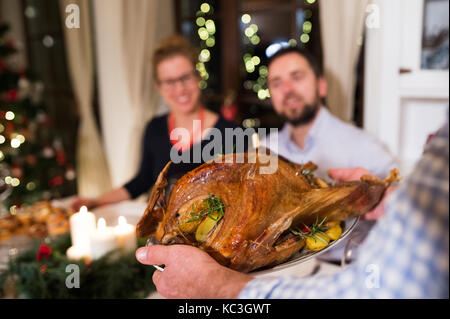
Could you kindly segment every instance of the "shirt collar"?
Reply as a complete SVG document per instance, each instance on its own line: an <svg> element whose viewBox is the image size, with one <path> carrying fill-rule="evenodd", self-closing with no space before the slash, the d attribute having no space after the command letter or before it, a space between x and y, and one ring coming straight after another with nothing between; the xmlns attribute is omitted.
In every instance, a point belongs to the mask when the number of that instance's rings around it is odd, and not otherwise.
<svg viewBox="0 0 450 319"><path fill-rule="evenodd" d="M307 152L312 148L316 141L321 131L330 115L327 109L323 106L321 106L315 119L313 124L310 129L307 136L304 150L301 149L292 141L291 136L292 124L286 123L280 133L282 140L286 142L286 146L289 150L293 151L302 152Z"/></svg>

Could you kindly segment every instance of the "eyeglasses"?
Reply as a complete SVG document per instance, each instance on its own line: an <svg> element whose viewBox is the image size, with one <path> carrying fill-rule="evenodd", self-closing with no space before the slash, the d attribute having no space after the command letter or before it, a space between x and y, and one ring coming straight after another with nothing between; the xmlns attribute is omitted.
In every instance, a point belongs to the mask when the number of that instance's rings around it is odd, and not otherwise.
<svg viewBox="0 0 450 319"><path fill-rule="evenodd" d="M196 76L197 75L195 71L192 71L188 73L177 78L158 81L158 84L165 89L174 89L178 81L179 82L184 86L188 84L190 84L191 80L192 82Z"/></svg>

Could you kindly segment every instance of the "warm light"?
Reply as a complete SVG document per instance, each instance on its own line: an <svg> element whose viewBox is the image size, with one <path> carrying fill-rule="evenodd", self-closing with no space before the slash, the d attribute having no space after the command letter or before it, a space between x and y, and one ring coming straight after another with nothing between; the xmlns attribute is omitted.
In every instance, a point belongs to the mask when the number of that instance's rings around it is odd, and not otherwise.
<svg viewBox="0 0 450 319"><path fill-rule="evenodd" d="M205 19L202 17L198 17L196 20L196 22L197 26L201 27L205 25Z"/></svg>
<svg viewBox="0 0 450 319"><path fill-rule="evenodd" d="M253 61L250 59L245 63L245 67L247 71L248 72L250 73L254 71L255 69Z"/></svg>
<svg viewBox="0 0 450 319"><path fill-rule="evenodd" d="M264 66L260 66L259 69L259 73L261 77L266 77L268 72L267 67L263 65Z"/></svg>
<svg viewBox="0 0 450 319"><path fill-rule="evenodd" d="M11 111L7 111L9 112L6 112L5 116L6 120L13 120L15 118L15 114Z"/></svg>
<svg viewBox="0 0 450 319"><path fill-rule="evenodd" d="M203 49L200 53L199 60L202 62L206 62L210 60L210 51L207 49Z"/></svg>
<svg viewBox="0 0 450 319"><path fill-rule="evenodd" d="M294 39L290 39L288 42L290 46L294 47L297 46L297 41Z"/></svg>
<svg viewBox="0 0 450 319"><path fill-rule="evenodd" d="M305 1L309 4L311 4L315 3L316 0L307 0Z"/></svg>
<svg viewBox="0 0 450 319"><path fill-rule="evenodd" d="M3 132L5 127L1 124L0 125L0 133Z"/></svg>
<svg viewBox="0 0 450 319"><path fill-rule="evenodd" d="M82 206L80 209L80 214L86 214L87 212L87 207L86 206Z"/></svg>
<svg viewBox="0 0 450 319"><path fill-rule="evenodd" d="M198 33L201 40L206 40L208 38L209 34L205 27L202 27L198 29Z"/></svg>
<svg viewBox="0 0 450 319"><path fill-rule="evenodd" d="M121 225L126 225L127 223L126 218L123 216L119 216L118 220L118 224Z"/></svg>
<svg viewBox="0 0 450 319"><path fill-rule="evenodd" d="M200 72L203 70L205 70L205 66L204 63L200 62L196 64L196 69Z"/></svg>
<svg viewBox="0 0 450 319"><path fill-rule="evenodd" d="M248 14L243 14L241 17L241 21L246 24L248 24L251 20L251 16Z"/></svg>
<svg viewBox="0 0 450 319"><path fill-rule="evenodd" d="M258 35L254 35L250 38L250 42L254 45L256 45L260 43L260 37Z"/></svg>
<svg viewBox="0 0 450 319"><path fill-rule="evenodd" d="M20 180L17 178L13 178L11 181L11 185L14 187L16 187L20 184Z"/></svg>
<svg viewBox="0 0 450 319"><path fill-rule="evenodd" d="M208 47L213 47L215 44L215 39L214 37L210 37L205 41L207 42L205 42Z"/></svg>
<svg viewBox="0 0 450 319"><path fill-rule="evenodd" d="M255 34L258 30L258 26L256 24L252 24L248 27L251 28L254 32Z"/></svg>
<svg viewBox="0 0 450 319"><path fill-rule="evenodd" d="M257 82L258 84L262 85L266 84L266 79L263 77L258 77Z"/></svg>
<svg viewBox="0 0 450 319"><path fill-rule="evenodd" d="M202 3L200 7L200 10L204 13L206 13L210 11L210 5L207 3Z"/></svg>
<svg viewBox="0 0 450 319"><path fill-rule="evenodd" d="M12 139L10 143L11 145L11 147L16 148L18 148L20 146L20 142L19 139L15 138L13 139Z"/></svg>
<svg viewBox="0 0 450 319"><path fill-rule="evenodd" d="M25 137L22 135L20 134L16 136L16 140L17 138L21 144L25 142Z"/></svg>
<svg viewBox="0 0 450 319"><path fill-rule="evenodd" d="M97 230L102 230L100 231L106 230L106 222L104 218L100 218L98 221L97 226Z"/></svg>
<svg viewBox="0 0 450 319"><path fill-rule="evenodd" d="M26 189L29 191L33 191L36 187L35 183L33 182L28 182L26 185Z"/></svg>
<svg viewBox="0 0 450 319"><path fill-rule="evenodd" d="M267 97L266 90L262 89L260 89L257 94L259 99L262 100L266 99Z"/></svg>
<svg viewBox="0 0 450 319"><path fill-rule="evenodd" d="M0 161L4 159L4 155L2 151L0 151Z"/></svg>
<svg viewBox="0 0 450 319"><path fill-rule="evenodd" d="M255 66L259 64L260 62L260 58L257 56L253 56L252 59L252 61Z"/></svg>
<svg viewBox="0 0 450 319"><path fill-rule="evenodd" d="M244 32L246 36L250 38L251 37L254 35L255 31L254 32L253 28L249 27L247 27Z"/></svg>
<svg viewBox="0 0 450 319"><path fill-rule="evenodd" d="M10 176L6 176L8 177L4 177L6 178L4 179L6 184L11 184L12 180L12 177Z"/></svg>
<svg viewBox="0 0 450 319"><path fill-rule="evenodd" d="M3 144L5 141L5 137L2 135L0 135L0 144Z"/></svg>
<svg viewBox="0 0 450 319"><path fill-rule="evenodd" d="M305 21L303 24L303 32L308 33L310 33L312 28L312 23L309 21Z"/></svg>
<svg viewBox="0 0 450 319"><path fill-rule="evenodd" d="M209 20L206 21L205 24L206 29L209 34L214 34L216 30L215 26L214 21L209 19Z"/></svg>
<svg viewBox="0 0 450 319"><path fill-rule="evenodd" d="M302 43L306 43L308 42L310 38L308 34L302 34L300 38L300 40Z"/></svg>
<svg viewBox="0 0 450 319"><path fill-rule="evenodd" d="M207 88L207 82L203 80L202 79L199 83L199 88L202 89L202 90Z"/></svg>

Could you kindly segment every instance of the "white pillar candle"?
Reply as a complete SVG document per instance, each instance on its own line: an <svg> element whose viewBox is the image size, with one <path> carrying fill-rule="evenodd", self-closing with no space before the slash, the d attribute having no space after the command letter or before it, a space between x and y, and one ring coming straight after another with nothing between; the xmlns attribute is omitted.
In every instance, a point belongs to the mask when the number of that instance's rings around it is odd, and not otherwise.
<svg viewBox="0 0 450 319"><path fill-rule="evenodd" d="M71 246L66 252L68 259L73 260L89 259L89 252L86 250L84 250L79 247L75 246Z"/></svg>
<svg viewBox="0 0 450 319"><path fill-rule="evenodd" d="M127 223L126 218L122 216L121 215L118 219L118 224L115 228L115 233L120 247L121 247L127 252L135 251L137 247L136 241L136 237L135 226L132 225Z"/></svg>
<svg viewBox="0 0 450 319"><path fill-rule="evenodd" d="M73 214L70 218L70 229L71 235L72 245L77 247L83 251L89 251L89 238L90 234L95 228L95 214L88 212L86 206L82 206L80 209L80 212Z"/></svg>
<svg viewBox="0 0 450 319"><path fill-rule="evenodd" d="M90 257L94 260L100 258L107 253L114 249L118 248L118 242L116 236L112 227L107 227L106 223L104 218L100 218L98 221L97 228L92 233L90 237Z"/></svg>

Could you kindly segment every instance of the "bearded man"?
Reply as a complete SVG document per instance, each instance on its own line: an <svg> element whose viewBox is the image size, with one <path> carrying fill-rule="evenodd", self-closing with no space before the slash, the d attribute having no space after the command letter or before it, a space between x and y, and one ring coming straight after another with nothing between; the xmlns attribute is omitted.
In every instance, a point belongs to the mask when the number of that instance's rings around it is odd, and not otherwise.
<svg viewBox="0 0 450 319"><path fill-rule="evenodd" d="M382 144L363 130L341 120L331 114L320 101L325 98L327 91L327 84L320 66L315 57L306 51L292 46L278 51L269 59L267 81L273 106L277 114L284 119L286 123L281 131L263 141L262 144L293 162L304 163L311 161L318 165L317 177L326 177L328 169L338 168L365 167L371 174L381 178L387 177L391 168L397 167L394 159ZM274 146L273 142L278 143L278 147Z"/></svg>

